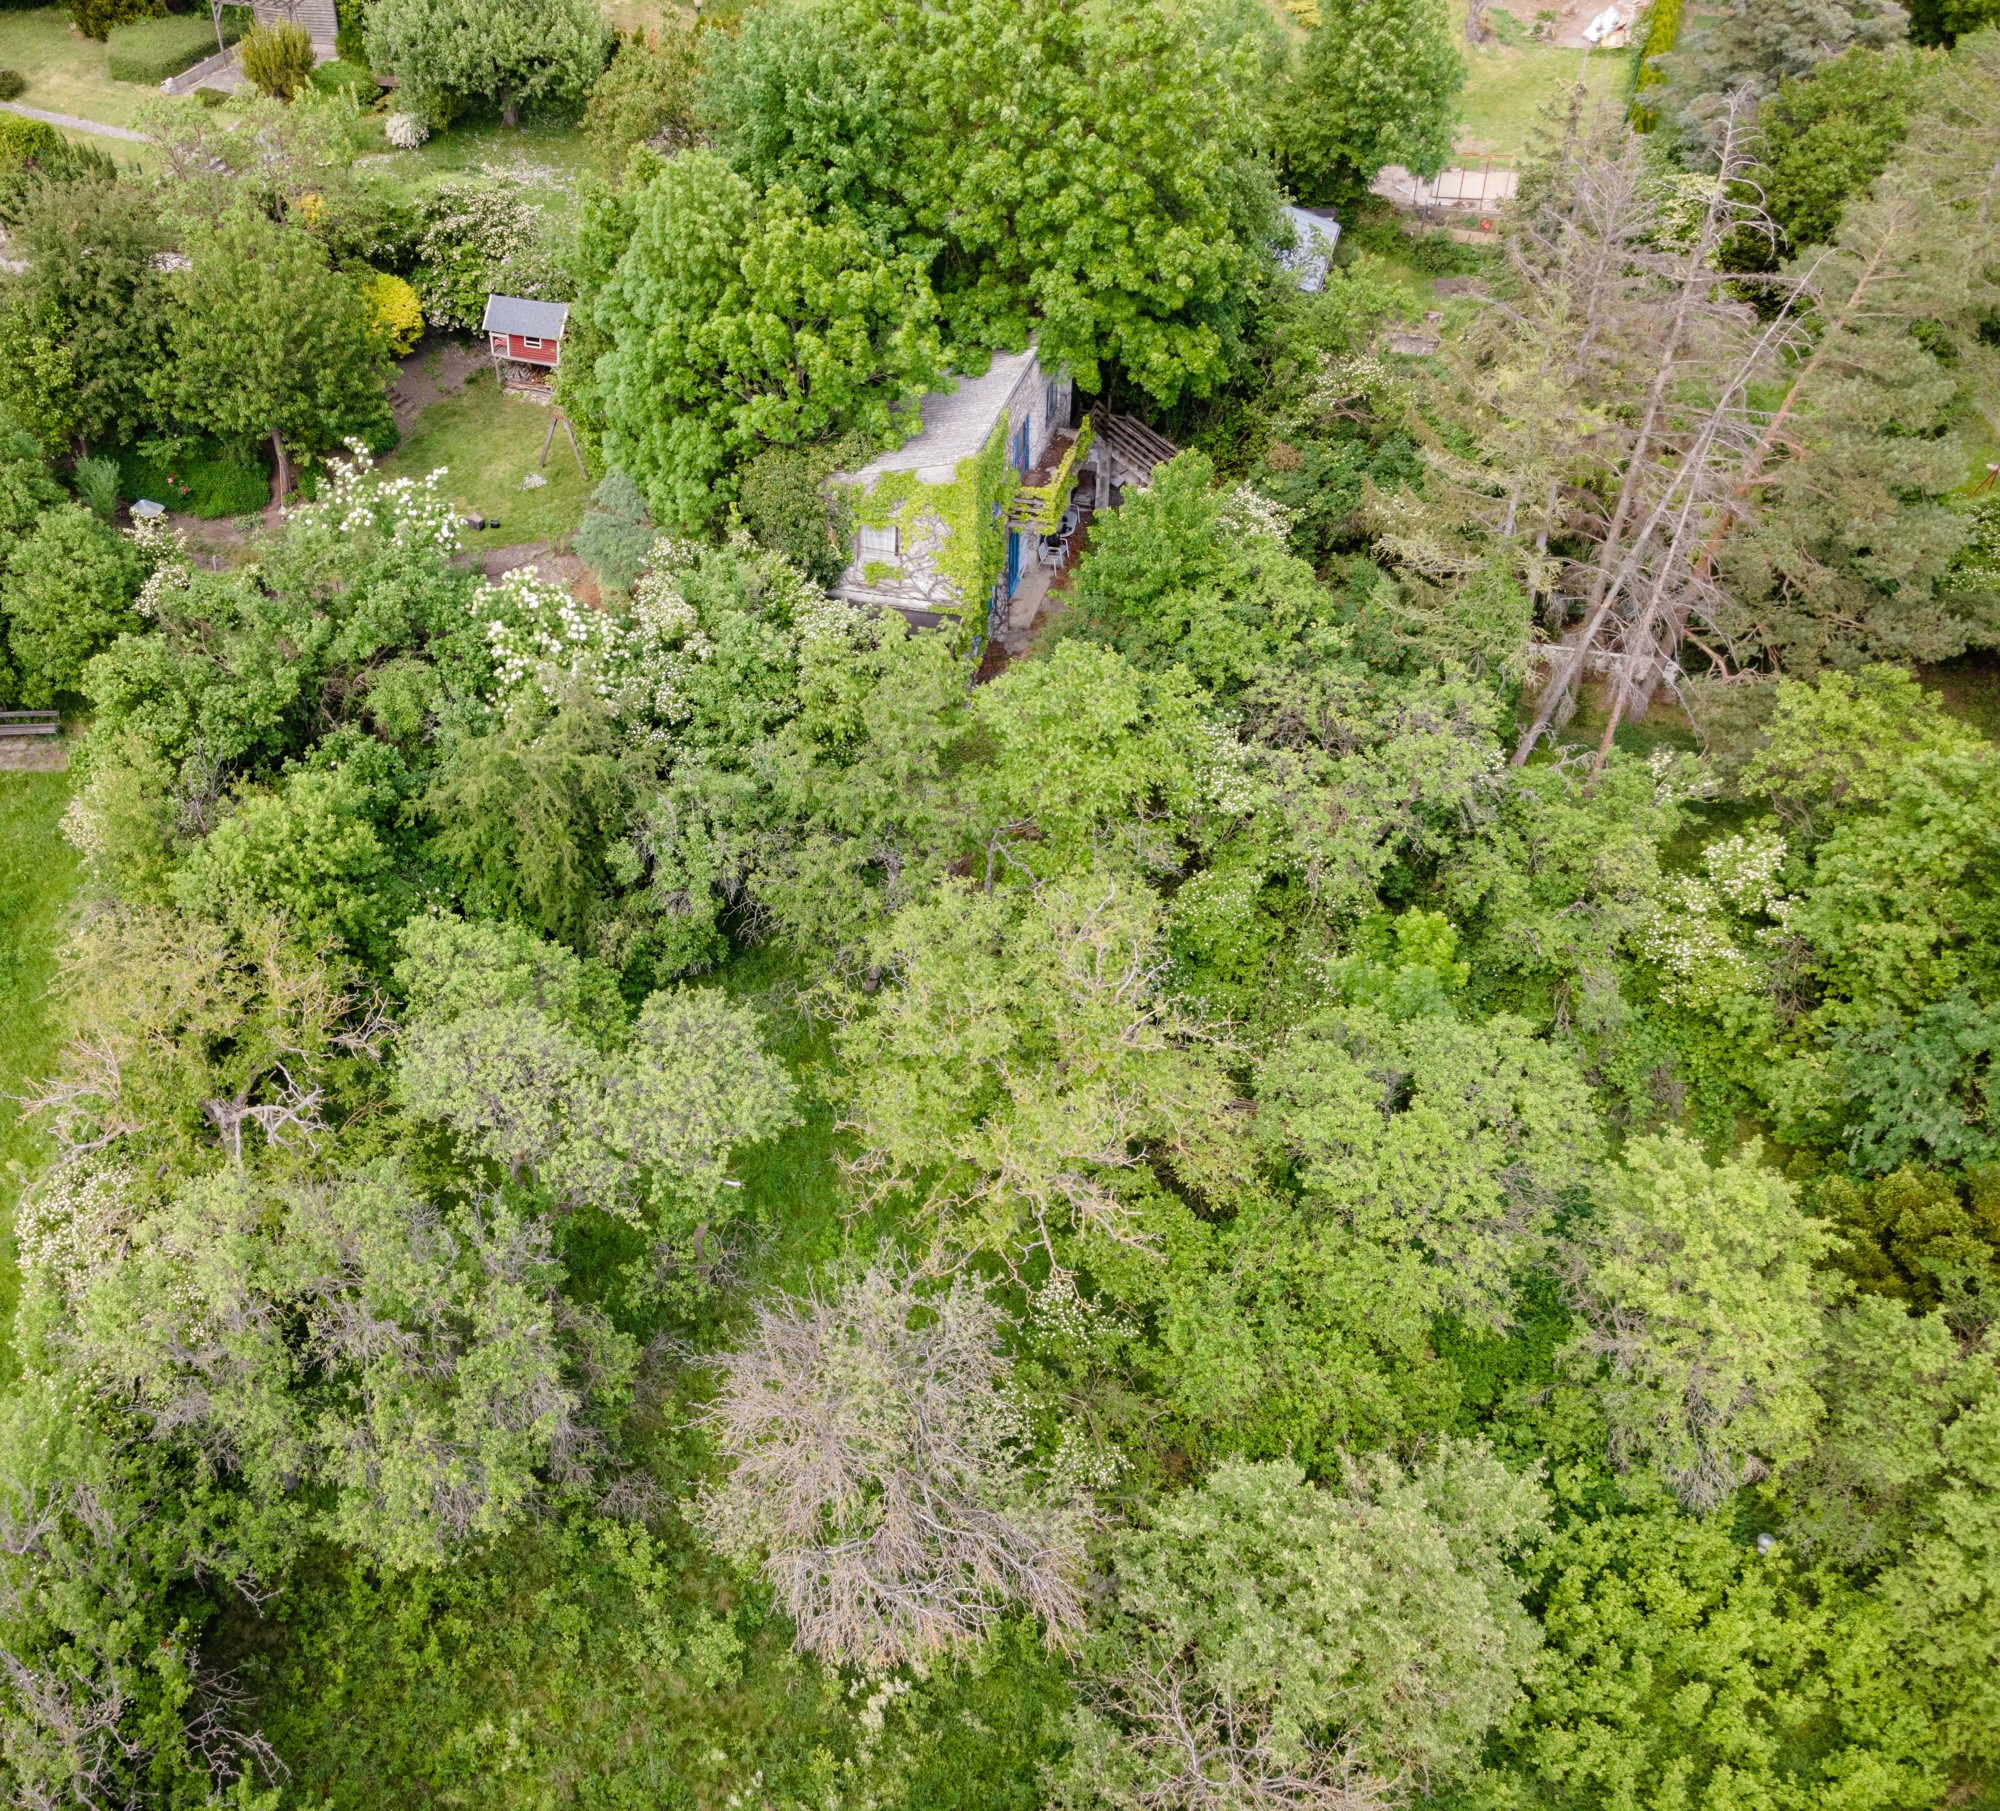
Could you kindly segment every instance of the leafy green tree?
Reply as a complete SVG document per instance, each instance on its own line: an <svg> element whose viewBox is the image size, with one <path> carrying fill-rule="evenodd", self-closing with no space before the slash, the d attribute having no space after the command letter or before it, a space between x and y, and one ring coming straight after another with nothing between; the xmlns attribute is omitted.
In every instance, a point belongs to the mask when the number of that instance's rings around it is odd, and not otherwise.
<svg viewBox="0 0 2000 1811"><path fill-rule="evenodd" d="M1321 0L1321 21L1306 39L1296 74L1273 105L1272 134L1281 168L1300 198L1310 203L1351 201L1365 190L1383 166L1398 162L1424 178L1436 175L1453 151L1457 96L1467 74L1446 7L1437 0Z"/></svg>
<svg viewBox="0 0 2000 1811"><path fill-rule="evenodd" d="M1145 861L1144 825L1149 818L1171 823L1189 812L1198 797L1196 771L1209 748L1192 689L1178 671L1148 675L1109 650L1064 640L1044 660L1022 664L976 695L970 713L992 739L989 758L965 777L972 835L981 847L986 881L1013 870L1041 879L1086 869L1121 842L1127 855Z"/></svg>
<svg viewBox="0 0 2000 1811"><path fill-rule="evenodd" d="M1944 1778L1937 1726L1916 1702L1873 1605L1831 1568L1803 1564L1782 1545L1768 1553L1734 1535L1726 1519L1696 1518L1661 1506L1637 1512L1567 1520L1544 1553L1543 1647L1525 1670L1526 1699L1497 1740L1490 1803L1520 1795L1593 1811L1644 1804L1743 1801L1831 1808L1854 1800L1911 1811L1936 1802Z"/></svg>
<svg viewBox="0 0 2000 1811"><path fill-rule="evenodd" d="M853 215L814 216L795 189L758 193L714 153L691 152L673 159L635 203L632 240L591 311L614 347L597 365L608 456L639 480L659 517L690 526L706 521L727 496L727 470L767 445L791 445L851 430L871 439L894 437L896 406L916 399L942 375L934 306L925 272L914 258L885 253Z"/></svg>
<svg viewBox="0 0 2000 1811"><path fill-rule="evenodd" d="M1595 1153L1586 1088L1569 1052L1535 1037L1523 1021L1503 1017L1475 1025L1435 1011L1398 1023L1380 1011L1357 1006L1303 1024L1258 1071L1259 1136L1289 1162L1314 1214L1342 1227L1347 1286L1381 1301L1385 1312L1423 1317L1447 1311L1469 1321L1505 1324L1511 1317L1514 1276L1544 1260L1560 1197L1583 1182Z"/></svg>
<svg viewBox="0 0 2000 1811"><path fill-rule="evenodd" d="M1073 612L1064 629L1104 639L1143 669L1182 664L1213 692L1231 696L1263 669L1293 663L1319 629L1324 649L1334 602L1268 523L1258 520L1252 495L1218 490L1212 462L1197 452L1170 461L1149 486L1094 526L1091 545L1072 586Z"/></svg>
<svg viewBox="0 0 2000 1811"><path fill-rule="evenodd" d="M1959 36L1970 34L2000 23L2000 11L1991 0L1911 0L1909 29L1911 39L1917 44L1951 46Z"/></svg>
<svg viewBox="0 0 2000 1811"><path fill-rule="evenodd" d="M1997 1384L1991 1354L1963 1348L1941 1314L1913 1315L1899 1302L1871 1292L1831 1317L1819 1385L1828 1413L1809 1456L1791 1469L1782 1480L1792 1525L1811 1548L1847 1563L1872 1563L1901 1552L1914 1532L1933 1523L1934 1500L1947 1481L1946 1435L1960 1417L1993 1393Z"/></svg>
<svg viewBox="0 0 2000 1811"><path fill-rule="evenodd" d="M1074 0L1024 10L1001 1L825 0L821 4L757 9L732 52L720 46L712 93L723 149L753 184L796 188L816 210L851 209L927 267L957 363L1036 331L1043 359L1095 390L1112 370L1162 404L1212 392L1242 356L1251 305L1267 271L1273 195L1259 171L1251 94L1261 80L1263 39L1220 28L1216 8L1146 5L1113 14Z"/></svg>
<svg viewBox="0 0 2000 1811"><path fill-rule="evenodd" d="M1987 1165L1968 1172L1962 1184L1950 1175L1909 1164L1872 1180L1840 1175L1828 1176L1819 1187L1817 1204L1845 1240L1832 1262L1862 1290L1904 1304L1911 1313L1942 1311L1952 1328L1968 1340L1979 1337L2000 1315L2000 1175Z"/></svg>
<svg viewBox="0 0 2000 1811"><path fill-rule="evenodd" d="M309 940L339 940L360 958L378 961L386 953L388 932L410 907L411 891L397 884L394 841L382 826L400 804L392 787L373 787L352 770L294 769L275 790L249 792L191 853L175 880L175 896L184 910L231 919L277 909Z"/></svg>
<svg viewBox="0 0 2000 1811"><path fill-rule="evenodd" d="M1988 748L1954 748L1947 752L1918 754L1895 765L1879 809L1840 823L1819 850L1812 877L1792 922L1815 956L1819 982L1838 1010L1829 1017L1868 1022L1883 1005L1914 1012L1968 988L1979 999L1992 999L2000 987L1988 876L2000 854L2000 764Z"/></svg>
<svg viewBox="0 0 2000 1811"><path fill-rule="evenodd" d="M2000 1390L1989 1389L1940 1436L1946 1479L1906 1557L1882 1579L1882 1588L1900 1656L1911 1669L1905 1678L1917 1682L1917 1696L1935 1708L1949 1751L1989 1768L2000 1754L2000 1534Z"/></svg>
<svg viewBox="0 0 2000 1811"><path fill-rule="evenodd" d="M585 0L374 0L368 10L364 40L371 69L396 77L415 102L438 115L474 99L496 103L506 126L516 125L522 107L581 101L604 69L611 38L600 11Z"/></svg>
<svg viewBox="0 0 2000 1811"><path fill-rule="evenodd" d="M0 363L9 403L25 425L51 446L76 437L87 444L125 442L157 418L151 386L168 360L169 284L155 264L159 254L174 247L173 233L155 200L137 184L86 179L37 185L29 191L10 237L10 255L25 261L28 269L10 284L3 304L8 329L0 337Z"/></svg>
<svg viewBox="0 0 2000 1811"><path fill-rule="evenodd" d="M695 142L698 130L697 81L702 63L696 33L666 23L656 33L621 35L607 67L591 88L584 118L584 129L600 165L612 176L622 174L633 150L642 144L663 152L682 151Z"/></svg>
<svg viewBox="0 0 2000 1811"><path fill-rule="evenodd" d="M330 267L324 250L303 233L240 211L189 237L190 268L175 275L170 342L172 361L161 382L168 405L181 419L223 437L269 441L273 452L273 501L289 494L293 458L317 456L351 438L380 442L393 431L384 389L388 358L371 328L366 304L357 286Z"/></svg>
<svg viewBox="0 0 2000 1811"><path fill-rule="evenodd" d="M587 1482L598 1435L583 1420L594 1391L571 1371L580 1355L597 1391L615 1405L636 1353L588 1310L559 1320L554 1291L562 1278L544 1225L495 1200L442 1213L416 1194L393 1164L377 1164L325 1183L267 1192L236 1173L189 1183L142 1217L141 1255L91 1276L74 1305L88 1359L114 1367L164 1438L184 1441L270 1500L310 1482L331 1487L324 1529L395 1569L442 1563L460 1541L502 1533L531 1507L545 1475L572 1486ZM304 1346L295 1356L287 1328L298 1317ZM560 1326L585 1349L572 1355Z"/></svg>
<svg viewBox="0 0 2000 1811"><path fill-rule="evenodd" d="M1608 1367L1600 1392L1617 1454L1650 1460L1691 1508L1710 1509L1739 1487L1806 1453L1822 1406L1813 1382L1825 1331L1813 1263L1832 1247L1829 1228L1799 1211L1793 1186L1747 1162L1710 1165L1686 1136L1671 1133L1635 1142L1602 1185L1599 1215L1573 1235L1574 1300L1585 1325L1567 1354L1574 1365Z"/></svg>
<svg viewBox="0 0 2000 1811"><path fill-rule="evenodd" d="M601 1050L533 1005L523 1003L475 1009L441 1021L419 1022L406 1036L398 1078L400 1097L411 1112L453 1127L466 1146L561 1199L651 1225L676 1244L719 1216L733 1149L769 1136L791 1120L791 1087L781 1067L763 1052L752 1014L707 991L678 989L650 996L612 1050Z"/></svg>
<svg viewBox="0 0 2000 1811"><path fill-rule="evenodd" d="M427 846L456 878L472 911L519 918L538 932L580 938L608 888L608 846L627 819L627 780L607 724L592 700L550 711L531 695L490 729L455 735L418 809L434 827Z"/></svg>
<svg viewBox="0 0 2000 1811"><path fill-rule="evenodd" d="M847 1103L878 1195L913 1189L951 1246L1008 1254L1048 1246L1072 1227L1115 1241L1133 1237L1134 1216L1117 1185L1141 1160L1170 1167L1189 1188L1225 1196L1245 1179L1242 1153L1230 1123L1231 1088L1212 1034L1175 1004L1162 983L1158 908L1144 889L1109 878L1079 877L1024 896L947 883L903 908L869 942L872 965L893 980L872 1001L849 992L837 1043L848 1072Z"/></svg>
<svg viewBox="0 0 2000 1811"><path fill-rule="evenodd" d="M1827 670L1810 683L1782 678L1776 687L1771 717L1752 753L1740 768L1740 784L1747 793L1765 798L1792 829L1810 832L1834 809L1866 810L1882 805L1903 762L1923 755L1976 753L1978 739L1945 713L1938 696L1924 689L1906 669L1877 662L1851 673Z"/></svg>
<svg viewBox="0 0 2000 1811"><path fill-rule="evenodd" d="M1908 53L1856 47L1800 76L1787 77L1757 112L1760 202L1782 234L1777 243L1740 230L1728 260L1739 269L1771 269L1802 245L1830 243L1836 235L1845 203L1878 178L1905 138L1907 106L1923 67Z"/></svg>
<svg viewBox="0 0 2000 1811"><path fill-rule="evenodd" d="M130 544L81 506L66 504L48 511L12 546L0 571L0 616L4 616L8 643L19 671L22 702L45 706L80 689L86 662L121 631L139 622L132 606L142 578L141 561Z"/></svg>
<svg viewBox="0 0 2000 1811"><path fill-rule="evenodd" d="M1057 1773L1054 1803L1067 1811L1099 1808L1376 1804L1400 1779L1434 1790L1470 1772L1484 1737L1512 1708L1535 1638L1510 1561L1546 1534L1546 1500L1536 1483L1510 1474L1485 1448L1447 1443L1408 1472L1386 1457L1350 1465L1339 1491L1311 1486L1294 1464L1225 1462L1199 1488L1168 1499L1114 1545L1109 1610L1093 1648L1084 1704L1070 1718L1071 1750Z"/></svg>
<svg viewBox="0 0 2000 1811"><path fill-rule="evenodd" d="M875 1669L925 1663L980 1642L1010 1605L1041 1618L1049 1646L1067 1646L1081 1628L1082 1517L1050 1494L1021 1461L1019 1414L1006 1399L1001 1313L968 1280L924 1296L907 1277L878 1266L829 1295L761 1304L747 1337L720 1362L720 1390L706 1417L730 1469L700 1497L699 1525L717 1549L743 1566L757 1565L796 1626L797 1646L829 1662Z"/></svg>

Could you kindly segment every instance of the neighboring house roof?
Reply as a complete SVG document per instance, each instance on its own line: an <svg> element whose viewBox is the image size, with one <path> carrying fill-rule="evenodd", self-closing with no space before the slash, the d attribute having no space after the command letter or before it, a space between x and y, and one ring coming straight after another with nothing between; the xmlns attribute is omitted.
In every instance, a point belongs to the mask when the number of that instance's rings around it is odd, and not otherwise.
<svg viewBox="0 0 2000 1811"><path fill-rule="evenodd" d="M1331 258L1339 243L1341 227L1329 211L1308 210L1287 204L1282 211L1295 236L1296 248L1277 253L1280 266L1292 273L1298 288L1309 294L1323 290Z"/></svg>
<svg viewBox="0 0 2000 1811"><path fill-rule="evenodd" d="M568 309L566 304L489 294L481 330L488 333L504 333L544 339L560 339L563 335Z"/></svg>
<svg viewBox="0 0 2000 1811"><path fill-rule="evenodd" d="M949 483L960 460L981 450L991 435L1025 371L1036 360L1033 347L1018 353L995 352L984 375L959 379L955 389L924 394L918 405L922 424L920 432L898 448L879 455L848 477L865 484L888 472L915 471L926 483Z"/></svg>

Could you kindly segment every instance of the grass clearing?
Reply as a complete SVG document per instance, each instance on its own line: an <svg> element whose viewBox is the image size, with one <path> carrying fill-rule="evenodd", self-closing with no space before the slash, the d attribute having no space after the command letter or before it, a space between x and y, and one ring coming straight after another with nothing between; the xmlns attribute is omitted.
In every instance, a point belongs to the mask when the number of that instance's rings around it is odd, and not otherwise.
<svg viewBox="0 0 2000 1811"><path fill-rule="evenodd" d="M1469 74L1461 97L1458 146L1461 155L1519 154L1526 146L1542 108L1581 79L1594 102L1617 101L1630 89L1636 50L1583 51L1526 43L1513 47L1502 44L1464 50Z"/></svg>
<svg viewBox="0 0 2000 1811"><path fill-rule="evenodd" d="M65 113L113 125L131 127L141 106L159 96L156 88L112 81L107 69L107 45L85 37L71 25L64 10L44 7L21 11L0 11L0 66L18 70L26 80L24 92L15 99L22 105ZM136 148L109 140L72 135L123 160Z"/></svg>
<svg viewBox="0 0 2000 1811"><path fill-rule="evenodd" d="M370 146L356 163L415 195L449 177L476 174L513 174L535 186L562 187L592 166L590 148L576 121L529 119L511 129L492 121L476 121L438 133L416 151L390 150L383 134L387 111L365 115L360 124Z"/></svg>
<svg viewBox="0 0 2000 1811"><path fill-rule="evenodd" d="M64 912L79 882L77 860L57 828L70 796L67 773L0 773L0 1381L13 1374L10 1328L19 1283L12 1252L12 1210L28 1171L47 1154L39 1132L22 1124L13 1097L51 1066L56 1040L45 997L55 971L55 952Z"/></svg>
<svg viewBox="0 0 2000 1811"><path fill-rule="evenodd" d="M381 463L386 475L422 477L441 465L450 471L441 488L461 508L500 520L501 528L468 533L464 541L471 550L545 540L562 547L576 528L594 481L579 473L567 439L558 427L544 467L536 465L552 418L551 407L501 393L491 371L482 371L461 391L423 410L396 451ZM524 490L523 479L539 470L548 483Z"/></svg>

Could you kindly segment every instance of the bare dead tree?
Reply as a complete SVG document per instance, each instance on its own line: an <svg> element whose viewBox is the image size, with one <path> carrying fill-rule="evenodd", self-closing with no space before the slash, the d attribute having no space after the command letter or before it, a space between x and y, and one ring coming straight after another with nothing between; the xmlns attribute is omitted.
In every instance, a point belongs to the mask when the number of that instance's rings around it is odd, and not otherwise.
<svg viewBox="0 0 2000 1811"><path fill-rule="evenodd" d="M1625 711L1659 684L1677 653L1678 632L1692 617L1708 617L1712 581L1693 557L1704 531L1722 509L1756 439L1747 387L1786 341L1789 311L1759 334L1747 307L1730 294L1716 260L1723 244L1759 210L1743 199L1750 156L1749 96L1733 98L1696 222L1677 238L1665 236L1640 153L1628 134L1614 148L1592 141L1539 219L1526 225L1517 256L1536 281L1573 284L1590 299L1576 356L1589 358L1610 331L1652 367L1636 397L1624 383L1596 394L1605 440L1595 467L1609 482L1577 495L1568 530L1589 548L1588 558L1573 561L1583 618L1552 657L1534 717L1517 743L1513 761L1519 766L1573 702L1576 687L1593 663L1610 670L1613 692L1600 762Z"/></svg>
<svg viewBox="0 0 2000 1811"><path fill-rule="evenodd" d="M1025 1429L1002 1391L1006 1370L998 1310L963 1280L942 1294L920 1298L909 1276L879 1266L835 1295L765 1303L745 1343L717 1361L722 1388L706 1416L732 1471L701 1496L700 1523L719 1551L762 1572L797 1625L797 1645L829 1662L882 1670L978 1639L1009 1604L1038 1615L1050 1646L1066 1646L1081 1627L1082 1513L1040 1495L1020 1458ZM922 1327L909 1324L920 1308L932 1318Z"/></svg>
<svg viewBox="0 0 2000 1811"><path fill-rule="evenodd" d="M1280 1739L1267 1705L1238 1701L1225 1692L1202 1686L1184 1661L1170 1659L1155 1666L1136 1666L1087 1688L1093 1707L1119 1723L1133 1752L1145 1760L1147 1784L1134 1793L1134 1803L1161 1811L1387 1811L1410 1797L1401 1782L1385 1781L1362 1765L1348 1748Z"/></svg>

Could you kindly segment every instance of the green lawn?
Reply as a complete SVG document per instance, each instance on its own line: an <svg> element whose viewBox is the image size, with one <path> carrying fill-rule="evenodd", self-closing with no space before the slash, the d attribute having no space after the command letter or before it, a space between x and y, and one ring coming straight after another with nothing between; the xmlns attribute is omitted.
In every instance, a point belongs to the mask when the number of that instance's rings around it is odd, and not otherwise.
<svg viewBox="0 0 2000 1811"><path fill-rule="evenodd" d="M364 167L384 175L410 191L424 190L444 177L488 170L514 171L532 179L544 172L556 183L572 178L591 166L588 146L577 124L568 121L529 119L517 128L504 128L495 121L476 122L436 134L418 151L392 152L382 134L386 111L363 118L362 129L369 136L370 147L362 159Z"/></svg>
<svg viewBox="0 0 2000 1811"><path fill-rule="evenodd" d="M467 535L471 548L528 543L546 539L561 546L576 527L592 484L580 474L566 438L558 427L545 468L536 465L552 414L549 406L501 394L490 372L480 372L465 390L427 408L382 468L389 475L421 477L440 465L449 469L442 488L461 508L500 519L501 528ZM539 469L549 481L543 487L523 489L522 479Z"/></svg>
<svg viewBox="0 0 2000 1811"><path fill-rule="evenodd" d="M113 125L131 127L141 106L159 95L153 87L112 81L107 72L107 47L75 31L63 10L46 7L23 11L0 11L0 66L21 71L28 85L17 99L19 104L67 113ZM87 141L119 158L129 157L136 148L99 137Z"/></svg>
<svg viewBox="0 0 2000 1811"><path fill-rule="evenodd" d="M62 915L77 885L77 860L57 830L70 793L67 774L0 773L0 1380L11 1374L13 1363L9 1335L17 1285L11 1242L12 1209L28 1168L47 1154L39 1134L21 1124L13 1097L50 1066L55 1040L45 1005Z"/></svg>
<svg viewBox="0 0 2000 1811"><path fill-rule="evenodd" d="M1465 51L1469 75L1462 95L1458 145L1462 155L1517 153L1525 148L1542 107L1582 78L1595 98L1621 99L1630 89L1634 50L1586 51L1527 44L1514 47L1499 44Z"/></svg>

